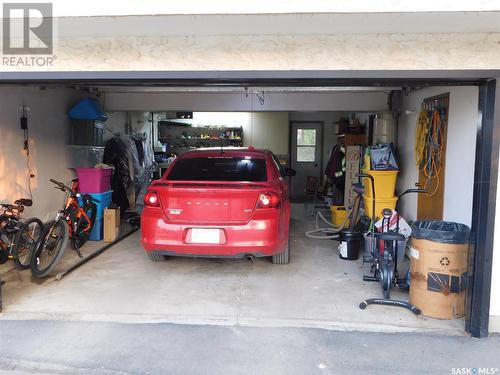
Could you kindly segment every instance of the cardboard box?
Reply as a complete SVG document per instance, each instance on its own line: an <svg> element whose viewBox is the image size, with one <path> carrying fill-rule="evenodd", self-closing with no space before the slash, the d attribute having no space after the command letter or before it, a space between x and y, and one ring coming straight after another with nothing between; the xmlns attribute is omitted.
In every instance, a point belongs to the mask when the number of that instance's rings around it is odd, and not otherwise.
<svg viewBox="0 0 500 375"><path fill-rule="evenodd" d="M462 317L465 312L465 298L467 282L468 244L448 244L412 238L410 248L411 264L409 302L418 307L425 316L442 319L454 319Z"/></svg>
<svg viewBox="0 0 500 375"><path fill-rule="evenodd" d="M360 172L360 160L362 156L362 146L347 146L346 149L345 182L344 207L351 207L357 194L352 191L352 184L357 183L359 179L356 174Z"/></svg>
<svg viewBox="0 0 500 375"><path fill-rule="evenodd" d="M120 207L116 208L104 208L104 242L113 242L118 238L120 230Z"/></svg>

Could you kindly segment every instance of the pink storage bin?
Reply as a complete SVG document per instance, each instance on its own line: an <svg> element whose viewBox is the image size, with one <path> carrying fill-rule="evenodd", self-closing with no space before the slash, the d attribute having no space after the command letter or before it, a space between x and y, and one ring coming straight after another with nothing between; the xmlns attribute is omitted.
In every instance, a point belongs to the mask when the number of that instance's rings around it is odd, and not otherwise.
<svg viewBox="0 0 500 375"><path fill-rule="evenodd" d="M108 168L76 168L76 170L79 182L79 188L80 192L85 193L102 193L110 190L110 184L112 169Z"/></svg>

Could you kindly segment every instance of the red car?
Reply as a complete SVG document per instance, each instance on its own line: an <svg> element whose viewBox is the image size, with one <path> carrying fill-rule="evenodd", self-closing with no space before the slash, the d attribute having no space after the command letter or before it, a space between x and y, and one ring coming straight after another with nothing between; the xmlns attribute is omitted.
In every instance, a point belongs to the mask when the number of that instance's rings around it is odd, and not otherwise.
<svg viewBox="0 0 500 375"><path fill-rule="evenodd" d="M175 255L209 257L227 257L234 258L271 256L274 264L288 264L290 255L289 239L290 204L287 177L294 174L293 170L283 168L271 151L249 148L206 148L186 152L176 159L160 180L156 180L150 185L144 198L145 205L141 218L141 244L152 260L162 260L165 255Z"/></svg>

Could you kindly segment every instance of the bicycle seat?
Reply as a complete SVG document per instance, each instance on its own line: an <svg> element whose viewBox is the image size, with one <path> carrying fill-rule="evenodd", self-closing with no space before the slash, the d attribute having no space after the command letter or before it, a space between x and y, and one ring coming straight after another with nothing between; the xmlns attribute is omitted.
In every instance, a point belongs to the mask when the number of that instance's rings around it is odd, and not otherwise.
<svg viewBox="0 0 500 375"><path fill-rule="evenodd" d="M375 233L375 237L381 240L386 241L403 241L406 239L405 236L399 233L393 232L384 232L380 233Z"/></svg>
<svg viewBox="0 0 500 375"><path fill-rule="evenodd" d="M31 207L33 203L31 199L28 199L23 198L16 200L14 203L17 205L21 205L27 207Z"/></svg>

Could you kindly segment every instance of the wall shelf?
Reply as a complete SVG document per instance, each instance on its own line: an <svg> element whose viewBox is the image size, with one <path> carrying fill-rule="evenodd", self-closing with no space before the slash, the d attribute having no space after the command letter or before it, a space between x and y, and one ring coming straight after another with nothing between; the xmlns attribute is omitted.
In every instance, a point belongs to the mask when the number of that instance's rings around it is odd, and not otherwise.
<svg viewBox="0 0 500 375"><path fill-rule="evenodd" d="M239 147L243 145L243 132L242 127L233 127L211 126L196 127L170 123L161 123L158 128L158 138L160 142L167 145L167 152L174 152L179 154L190 149L205 147L216 147L220 146L227 147Z"/></svg>

